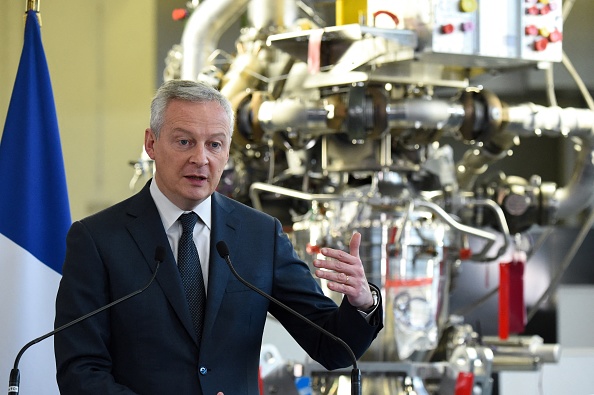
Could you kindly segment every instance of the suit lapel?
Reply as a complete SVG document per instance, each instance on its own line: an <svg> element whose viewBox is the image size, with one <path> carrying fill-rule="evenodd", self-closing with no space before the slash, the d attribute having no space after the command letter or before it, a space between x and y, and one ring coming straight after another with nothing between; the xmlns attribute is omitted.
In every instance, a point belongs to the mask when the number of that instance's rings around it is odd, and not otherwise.
<svg viewBox="0 0 594 395"><path fill-rule="evenodd" d="M150 181L131 201L128 214L135 217L128 225L128 230L139 247L152 271L155 271L155 250L157 246L163 246L167 252L165 261L161 263L156 280L189 335L196 341L195 333L193 327L183 288L175 260L160 217L149 190Z"/></svg>
<svg viewBox="0 0 594 395"><path fill-rule="evenodd" d="M224 259L220 258L215 245L220 241L224 241L229 247L233 257L233 247L236 243L241 223L240 219L232 214L233 206L224 198L219 193L214 193L212 201L212 217L211 250L209 266L209 275L207 305L203 335L202 339L209 339L223 298L230 271Z"/></svg>

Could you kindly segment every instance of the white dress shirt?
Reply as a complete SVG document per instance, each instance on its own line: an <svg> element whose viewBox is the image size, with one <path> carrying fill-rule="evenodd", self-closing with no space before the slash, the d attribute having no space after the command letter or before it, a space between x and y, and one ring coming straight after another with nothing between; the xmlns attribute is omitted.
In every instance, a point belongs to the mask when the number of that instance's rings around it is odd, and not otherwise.
<svg viewBox="0 0 594 395"><path fill-rule="evenodd" d="M188 212L180 209L167 198L159 189L154 177L150 186L150 193L156 205L170 244L174 256L177 261L178 244L182 233L182 228L181 224L178 220L181 215ZM210 248L211 218L211 197L208 198L192 210L200 217L194 228L193 238L197 248L204 279L205 288L208 289L208 276L209 270Z"/></svg>

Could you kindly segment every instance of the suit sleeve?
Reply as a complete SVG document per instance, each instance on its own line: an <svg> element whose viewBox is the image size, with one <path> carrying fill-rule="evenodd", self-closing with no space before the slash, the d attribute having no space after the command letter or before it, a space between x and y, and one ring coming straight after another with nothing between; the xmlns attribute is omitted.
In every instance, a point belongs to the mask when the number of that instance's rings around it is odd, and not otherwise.
<svg viewBox="0 0 594 395"><path fill-rule="evenodd" d="M109 312L102 312L56 334L54 341L58 385L62 395L77 394L122 394L131 395L135 393L117 382L110 372L112 364L108 347L110 341L109 320ZM55 328L59 327L111 302L108 292L108 277L96 245L85 226L80 222L74 222L67 236L67 250L62 277L56 300L56 311Z"/></svg>
<svg viewBox="0 0 594 395"><path fill-rule="evenodd" d="M273 295L283 302L331 333L339 337L348 344L357 358L362 356L383 326L383 314L381 302L371 317L364 318L356 308L349 303L347 298L343 298L341 305L337 306L330 298L324 295L309 267L297 255L287 235L283 233L280 222L275 220L276 231L274 261L274 280ZM312 358L328 369L335 369L350 366L353 362L349 352L334 340L277 306L270 305L270 311Z"/></svg>

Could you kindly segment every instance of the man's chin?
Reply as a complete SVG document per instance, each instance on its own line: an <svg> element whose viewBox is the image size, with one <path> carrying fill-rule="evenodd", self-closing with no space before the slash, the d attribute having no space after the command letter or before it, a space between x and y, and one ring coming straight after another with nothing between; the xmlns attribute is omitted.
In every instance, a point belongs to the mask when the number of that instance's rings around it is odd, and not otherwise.
<svg viewBox="0 0 594 395"><path fill-rule="evenodd" d="M192 208L199 204L211 195L212 192L209 190L203 189L205 190L200 190L199 193L194 193L196 192L185 194L184 197L184 201L185 199L187 205L191 205L191 209Z"/></svg>

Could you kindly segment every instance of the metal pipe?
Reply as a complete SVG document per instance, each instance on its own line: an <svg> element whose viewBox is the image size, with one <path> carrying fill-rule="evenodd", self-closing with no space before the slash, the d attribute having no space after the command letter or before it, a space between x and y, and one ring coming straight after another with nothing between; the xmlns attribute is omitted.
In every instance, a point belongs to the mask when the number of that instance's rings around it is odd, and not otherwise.
<svg viewBox="0 0 594 395"><path fill-rule="evenodd" d="M434 203L421 200L415 200L414 205L418 207L424 207L435 213L449 225L461 232L488 240L481 253L471 258L479 261L487 260L483 257L486 253L493 245L497 239L497 235L480 229L471 227L457 222L443 209L441 207ZM489 258L487 259L492 260L494 258Z"/></svg>
<svg viewBox="0 0 594 395"><path fill-rule="evenodd" d="M324 109L323 105L319 102L307 101L297 98L286 98L273 101L263 102L257 115L262 129L268 133L287 130L299 131L313 134L317 134L316 131L320 132L329 130L328 124L328 111Z"/></svg>
<svg viewBox="0 0 594 395"><path fill-rule="evenodd" d="M360 199L356 197L350 197L348 198L340 195L330 194L315 194L307 193L266 183L255 182L250 185L250 197L254 207L262 212L262 207L258 191L270 192L276 194L294 198L307 201L340 201L344 202L353 201L360 201Z"/></svg>
<svg viewBox="0 0 594 395"><path fill-rule="evenodd" d="M515 134L521 137L538 137L542 135L553 136L579 137L592 140L594 139L594 110L584 109L552 107L546 107L530 103L526 103L518 105L509 106L506 111L507 115L506 124L506 130Z"/></svg>
<svg viewBox="0 0 594 395"><path fill-rule="evenodd" d="M400 100L386 104L386 110L388 121L388 129L430 128L452 130L460 127L463 121L464 113L461 106L446 100L415 99ZM308 101L298 98L285 98L274 101L268 101L263 103L258 114L262 129L269 133L290 128L303 131L314 135L330 131L327 124L330 114L321 101Z"/></svg>
<svg viewBox="0 0 594 395"><path fill-rule="evenodd" d="M484 336L482 339L484 345L492 349L496 356L516 356L537 357L540 363L556 363L560 360L561 354L561 346L558 344L545 344L540 336L512 336L508 339L504 340L494 336Z"/></svg>
<svg viewBox="0 0 594 395"><path fill-rule="evenodd" d="M501 356L497 355L494 355L493 360L493 373L503 372L508 371L537 371L541 365L537 357L523 356L511 356L505 355Z"/></svg>
<svg viewBox="0 0 594 395"><path fill-rule="evenodd" d="M250 26L254 27L257 30L265 30L263 29L282 27L288 26L294 22L298 16L298 8L295 0L251 0L248 5L248 13L247 15Z"/></svg>
<svg viewBox="0 0 594 395"><path fill-rule="evenodd" d="M464 117L464 111L461 104L455 103L448 100L411 98L389 103L386 110L388 121L388 126L390 129L399 128L417 128L454 129L459 128L462 124Z"/></svg>
<svg viewBox="0 0 594 395"><path fill-rule="evenodd" d="M249 0L205 0L196 8L189 18L183 31L181 43L183 54L181 73L181 79L196 80L206 63L209 55L215 50L221 36L227 29L245 10Z"/></svg>

